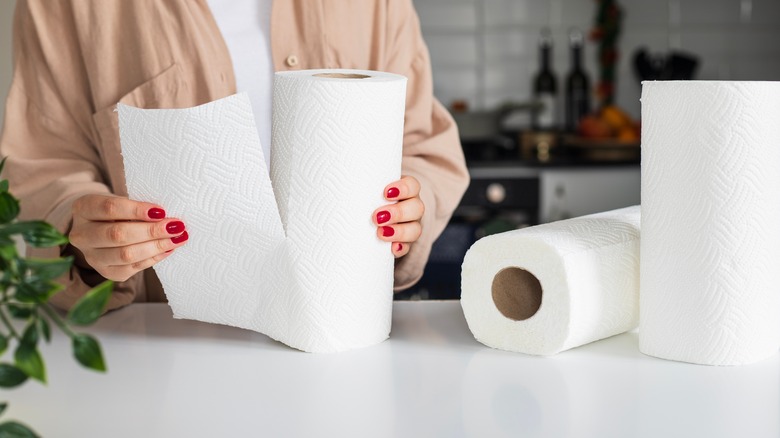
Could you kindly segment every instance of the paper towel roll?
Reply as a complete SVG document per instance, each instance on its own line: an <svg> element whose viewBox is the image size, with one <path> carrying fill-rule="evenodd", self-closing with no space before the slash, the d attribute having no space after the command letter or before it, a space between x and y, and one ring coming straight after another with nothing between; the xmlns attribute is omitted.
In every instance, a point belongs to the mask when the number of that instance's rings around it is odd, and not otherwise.
<svg viewBox="0 0 780 438"><path fill-rule="evenodd" d="M663 358L712 365L730 365L751 363L777 353L780 343L780 285L776 274L780 257L780 82L646 82L642 92L642 192L641 305L640 349L643 353Z"/></svg>
<svg viewBox="0 0 780 438"><path fill-rule="evenodd" d="M461 302L469 327L477 340L490 347L529 354L550 355L635 328L638 323L639 225L639 207L637 206L497 234L480 239L467 252L463 263Z"/></svg>
<svg viewBox="0 0 780 438"><path fill-rule="evenodd" d="M374 344L386 339L390 331L394 261L388 244L377 239L371 213L384 203L383 187L400 176L406 77L380 72L341 70L313 70L279 73L275 75L271 179L268 174L248 98L241 94L189 109L144 110L119 104L120 135L130 198L162 204L170 216L183 219L191 239L155 267L175 316L256 330L296 348L314 352L340 351Z"/></svg>

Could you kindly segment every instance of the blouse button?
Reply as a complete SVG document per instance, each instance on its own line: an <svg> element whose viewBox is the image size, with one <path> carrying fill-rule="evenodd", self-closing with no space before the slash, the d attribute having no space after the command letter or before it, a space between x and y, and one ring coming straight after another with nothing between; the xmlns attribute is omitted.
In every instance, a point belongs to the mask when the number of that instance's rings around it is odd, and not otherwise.
<svg viewBox="0 0 780 438"><path fill-rule="evenodd" d="M299 61L297 56L295 55L289 55L286 60L286 64L290 67L294 67L298 65Z"/></svg>

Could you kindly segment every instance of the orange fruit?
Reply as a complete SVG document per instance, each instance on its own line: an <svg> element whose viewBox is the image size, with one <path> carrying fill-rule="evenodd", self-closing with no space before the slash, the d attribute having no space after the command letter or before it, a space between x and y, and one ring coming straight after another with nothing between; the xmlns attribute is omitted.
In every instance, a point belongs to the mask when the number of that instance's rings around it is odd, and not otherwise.
<svg viewBox="0 0 780 438"><path fill-rule="evenodd" d="M601 109L600 118L610 126L614 131L619 133L624 127L631 127L633 124L631 117L615 105L609 105Z"/></svg>
<svg viewBox="0 0 780 438"><path fill-rule="evenodd" d="M612 127L603 120L601 118L591 114L583 117L580 121L578 128L578 131L581 136L588 138L608 138L612 136Z"/></svg>

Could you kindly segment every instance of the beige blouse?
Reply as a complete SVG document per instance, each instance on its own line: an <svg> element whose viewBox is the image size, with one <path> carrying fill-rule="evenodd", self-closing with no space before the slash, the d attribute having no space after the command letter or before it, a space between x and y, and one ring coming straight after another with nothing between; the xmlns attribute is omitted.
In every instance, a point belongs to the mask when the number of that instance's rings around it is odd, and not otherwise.
<svg viewBox="0 0 780 438"><path fill-rule="evenodd" d="M18 0L14 20L14 75L6 106L0 153L8 158L3 175L10 180L11 190L21 201L21 219L45 219L67 234L72 222L71 203L84 194L127 194L118 134L117 102L144 108L178 108L198 105L235 93L235 80L229 53L205 0ZM468 177L456 127L450 115L433 96L430 61L411 0L274 0L271 21L271 46L275 69L348 68L387 71L408 76L404 143L403 174L415 176L422 184L421 197L426 207L422 237L396 265L395 280L396 290L409 287L420 279L433 242L442 231L468 185ZM149 269L116 286L108 308L116 308L135 301L162 301L165 297L153 271ZM70 307L89 287L103 280L97 272L75 267L61 279L66 288L52 299L60 307ZM68 248L30 249L30 256L57 257Z"/></svg>

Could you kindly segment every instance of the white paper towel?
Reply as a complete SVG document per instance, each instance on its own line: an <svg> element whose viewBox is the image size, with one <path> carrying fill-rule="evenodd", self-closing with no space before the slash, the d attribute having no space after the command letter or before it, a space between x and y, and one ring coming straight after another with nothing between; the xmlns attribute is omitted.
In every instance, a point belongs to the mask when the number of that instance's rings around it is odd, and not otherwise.
<svg viewBox="0 0 780 438"><path fill-rule="evenodd" d="M640 349L643 353L663 358L711 365L733 365L754 362L777 353L780 343L780 283L776 275L780 258L780 82L672 82L644 82L642 94L642 212Z"/></svg>
<svg viewBox="0 0 780 438"><path fill-rule="evenodd" d="M477 241L467 252L463 263L461 302L469 327L477 340L490 347L529 354L550 355L635 328L638 324L639 252L639 207L635 206L488 236ZM534 276L538 282L537 290L533 291Z"/></svg>
<svg viewBox="0 0 780 438"><path fill-rule="evenodd" d="M386 340L390 330L394 261L388 244L377 239L371 213L384 203L383 187L400 176L406 77L381 72L340 70L310 70L275 74L271 179L268 174L248 98L243 93L193 108L144 110L119 104L120 133L129 197L162 205L170 216L183 219L190 237L188 242L155 267L175 316L251 329L307 352L332 352L367 346Z"/></svg>

